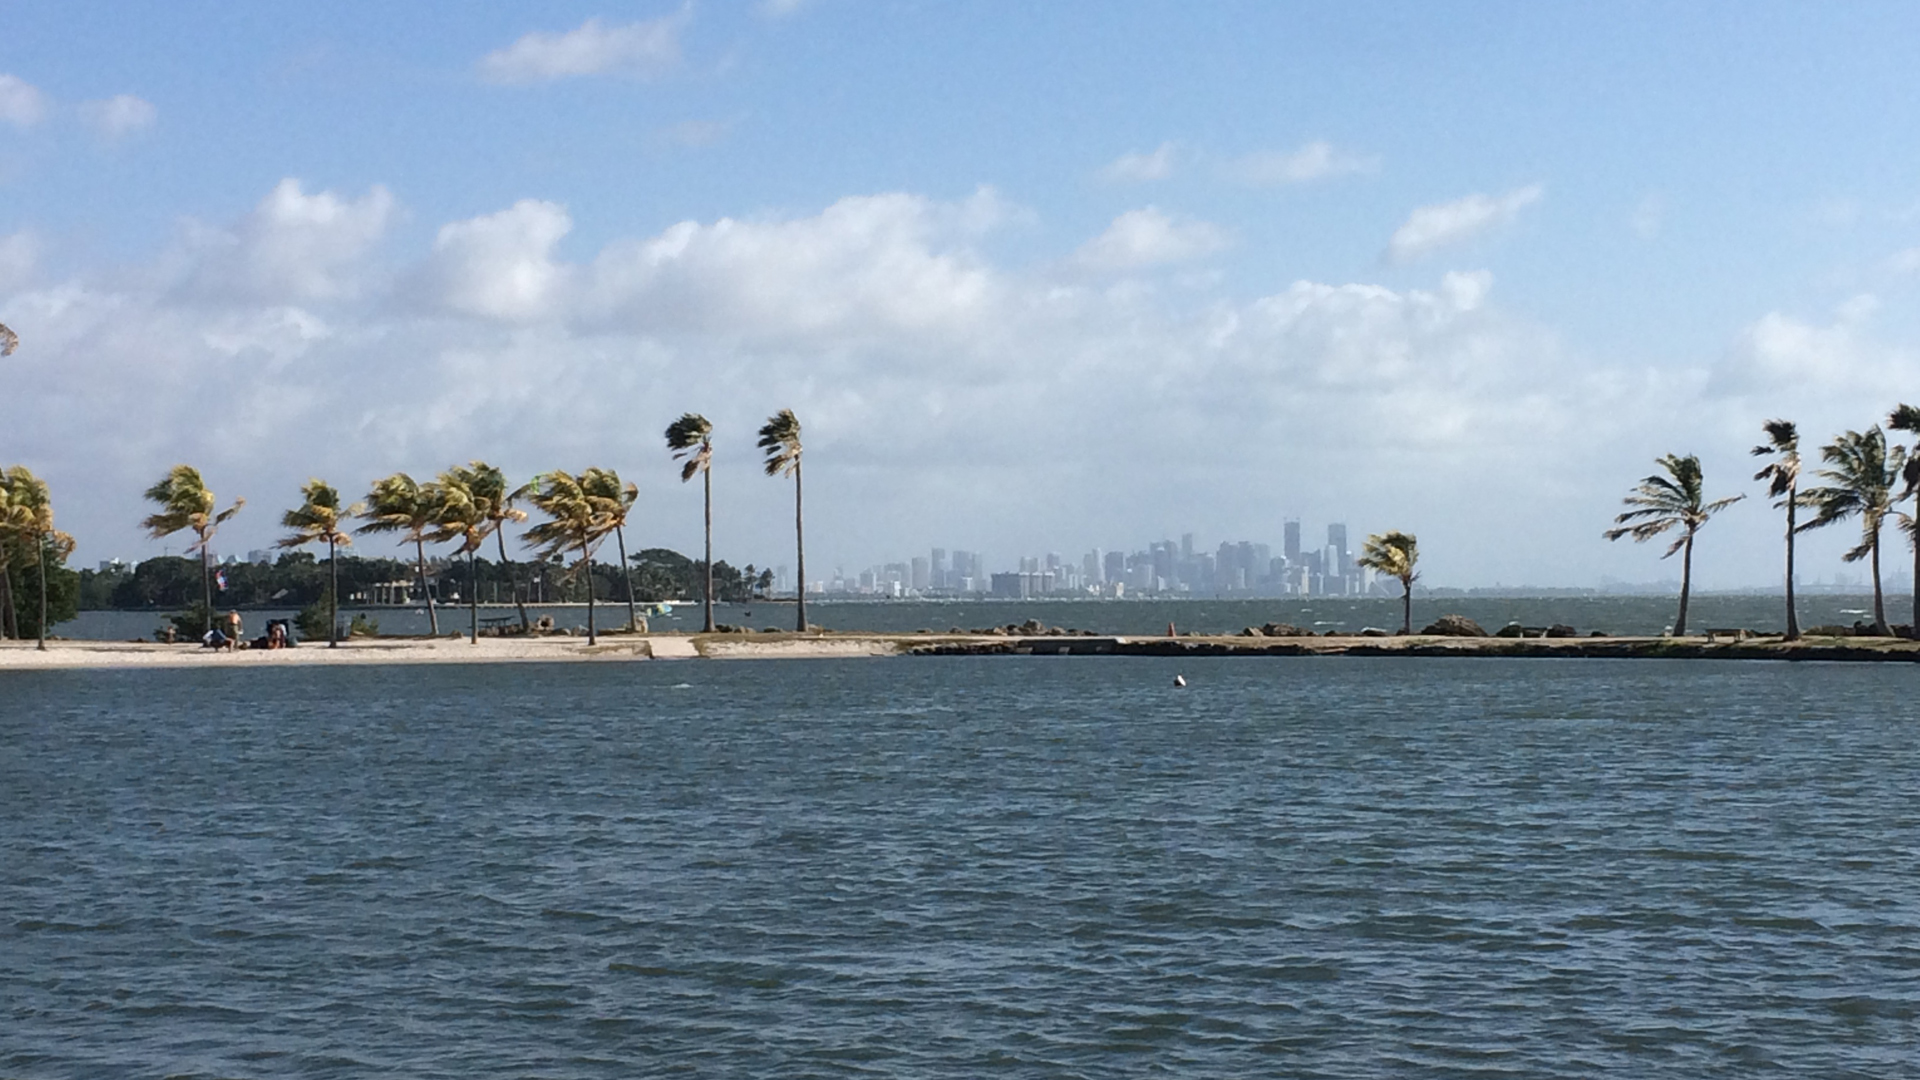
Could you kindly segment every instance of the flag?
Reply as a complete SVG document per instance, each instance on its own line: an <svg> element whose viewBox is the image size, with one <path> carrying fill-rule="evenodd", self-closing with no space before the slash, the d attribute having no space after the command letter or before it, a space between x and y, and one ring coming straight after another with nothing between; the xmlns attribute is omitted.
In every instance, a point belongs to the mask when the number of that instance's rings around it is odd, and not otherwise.
<svg viewBox="0 0 1920 1080"><path fill-rule="evenodd" d="M220 591L226 591L228 587L227 579L224 570L220 570L216 572L215 579Z"/></svg>

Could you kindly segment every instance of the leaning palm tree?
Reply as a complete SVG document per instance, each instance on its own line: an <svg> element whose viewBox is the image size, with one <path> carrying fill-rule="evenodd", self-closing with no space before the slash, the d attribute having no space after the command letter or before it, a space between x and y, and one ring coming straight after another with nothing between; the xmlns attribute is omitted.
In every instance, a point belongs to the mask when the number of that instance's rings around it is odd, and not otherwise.
<svg viewBox="0 0 1920 1080"><path fill-rule="evenodd" d="M1766 421L1763 426L1769 441L1753 448L1751 452L1754 456L1772 456L1773 460L1755 474L1754 480L1769 480L1769 496L1774 499L1776 508L1784 508L1786 515L1785 540L1786 547L1785 568L1786 628L1785 639L1790 641L1800 639L1795 598L1795 554L1796 510L1800 499L1797 488L1801 465L1796 424L1790 421L1775 419Z"/></svg>
<svg viewBox="0 0 1920 1080"><path fill-rule="evenodd" d="M1803 492L1805 503L1816 508L1816 517L1799 528L1804 532L1858 516L1862 525L1861 542L1842 556L1847 563L1870 558L1873 586L1874 633L1884 636L1890 632L1885 616L1881 576L1881 526L1893 508L1895 485L1903 479L1906 451L1900 446L1889 447L1880 426L1876 425L1863 432L1846 431L1822 449L1822 460L1830 465L1815 474L1830 483Z"/></svg>
<svg viewBox="0 0 1920 1080"><path fill-rule="evenodd" d="M71 536L54 528L53 508L48 485L24 466L13 466L0 477L0 488L6 492L7 499L0 516L10 523L14 537L24 543L31 542L37 558L39 612L36 648L45 652L48 620L48 556L50 551L61 560L73 552L75 544Z"/></svg>
<svg viewBox="0 0 1920 1080"><path fill-rule="evenodd" d="M470 643L477 644L477 601L478 595L477 552L487 536L490 528L489 505L483 497L477 497L469 485L466 471L457 468L441 472L433 485L438 495L433 531L426 537L428 542L439 543L460 541L455 555L465 555L469 563L469 583Z"/></svg>
<svg viewBox="0 0 1920 1080"><path fill-rule="evenodd" d="M1901 526L1908 534L1914 553L1914 602L1909 635L1920 639L1920 442L1912 449L1908 450L1903 470L1904 487L1897 501L1915 500L1914 512L1897 515ZM1891 429L1920 435L1920 408L1902 403L1892 413L1889 423Z"/></svg>
<svg viewBox="0 0 1920 1080"><path fill-rule="evenodd" d="M0 357L9 356L14 352L19 342L18 335L4 324L0 324Z"/></svg>
<svg viewBox="0 0 1920 1080"><path fill-rule="evenodd" d="M758 447L765 451L765 470L768 477L791 474L795 482L796 561L798 573L796 631L804 633L808 626L805 603L804 537L801 462L802 455L801 426L791 409L781 409L760 429Z"/></svg>
<svg viewBox="0 0 1920 1080"><path fill-rule="evenodd" d="M416 547L416 566L428 610L431 634L437 637L439 633L436 604L427 574L424 547L428 536L438 523L441 492L433 483L422 485L405 473L396 473L375 483L365 501L366 509L361 517L367 522L354 531L358 534L402 532L401 543L412 542Z"/></svg>
<svg viewBox="0 0 1920 1080"><path fill-rule="evenodd" d="M523 538L524 544L539 547L542 560L578 550L579 560L572 572L584 579L587 589L589 646L598 643L595 616L595 583L592 576L592 552L612 528L610 513L616 501L596 496L583 489L580 479L564 471L556 470L542 475L527 498L550 519L529 529Z"/></svg>
<svg viewBox="0 0 1920 1080"><path fill-rule="evenodd" d="M528 631L531 627L520 582L514 566L508 555L504 539L504 526L510 522L518 523L526 520L528 515L513 504L527 494L527 488L511 489L501 469L477 460L449 471L459 478L476 503L484 508L488 531L494 535L523 631Z"/></svg>
<svg viewBox="0 0 1920 1080"><path fill-rule="evenodd" d="M1418 558L1417 539L1414 535L1398 531L1367 536L1358 565L1398 579L1403 584L1403 620L1402 635L1411 635L1411 588L1418 576L1416 568Z"/></svg>
<svg viewBox="0 0 1920 1080"><path fill-rule="evenodd" d="M278 547L293 548L323 541L327 545L329 560L329 648L338 647L337 601L338 597L337 548L351 545L353 539L341 527L346 520L364 513L365 505L342 506L338 490L318 479L310 479L301 489L303 504L282 514L282 525L294 531L277 542Z"/></svg>
<svg viewBox="0 0 1920 1080"><path fill-rule="evenodd" d="M10 470L0 470L0 638L14 638L18 636L17 618L11 588L10 566L13 547L11 539L27 527L32 516L25 507L14 505L11 497Z"/></svg>
<svg viewBox="0 0 1920 1080"><path fill-rule="evenodd" d="M666 442L675 460L684 460L681 477L684 483L697 474L703 475L705 490L705 585L703 593L704 631L710 633L716 630L713 611L713 583L711 479L712 425L699 414L687 413L669 425L665 433Z"/></svg>
<svg viewBox="0 0 1920 1080"><path fill-rule="evenodd" d="M158 539L183 530L192 530L197 540L186 550L199 552L201 558L204 612L206 621L205 632L211 633L213 616L212 593L211 542L220 525L231 519L245 504L244 498L239 498L226 510L215 512L216 499L195 468L183 464L174 466L167 475L144 493L146 499L159 505L162 509L141 521L152 539Z"/></svg>
<svg viewBox="0 0 1920 1080"><path fill-rule="evenodd" d="M1679 527L1683 532L1662 555L1663 559L1683 551L1683 572L1678 614L1672 634L1684 637L1690 597L1691 560L1696 533L1714 514L1745 497L1737 496L1708 502L1704 500L1702 470L1697 456L1668 454L1656 460L1668 473L1667 477L1656 474L1644 478L1622 502L1632 508L1614 518L1616 527L1602 533L1609 541L1628 536L1641 543Z"/></svg>
<svg viewBox="0 0 1920 1080"><path fill-rule="evenodd" d="M637 484L622 481L615 470L591 467L582 472L578 478L581 489L589 496L602 501L601 509L607 524L616 537L629 615L629 630L637 633L640 627L631 570L624 541L624 527L637 500Z"/></svg>

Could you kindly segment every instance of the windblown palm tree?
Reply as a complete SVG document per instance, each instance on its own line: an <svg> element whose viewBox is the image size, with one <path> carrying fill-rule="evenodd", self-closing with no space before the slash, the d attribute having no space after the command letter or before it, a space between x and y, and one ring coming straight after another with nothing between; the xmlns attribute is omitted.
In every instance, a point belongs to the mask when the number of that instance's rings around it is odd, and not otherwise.
<svg viewBox="0 0 1920 1080"><path fill-rule="evenodd" d="M1357 561L1358 565L1398 579L1403 584L1403 620L1402 635L1411 635L1411 588L1418 576L1416 568L1418 558L1417 539L1414 535L1398 531L1390 531L1384 534L1369 535L1365 541L1362 554Z"/></svg>
<svg viewBox="0 0 1920 1080"><path fill-rule="evenodd" d="M189 465L175 465L167 476L145 491L144 498L161 506L160 511L143 519L142 525L155 540L183 530L191 530L197 539L187 550L200 552L206 625L205 632L211 633L213 616L212 595L211 541L220 526L232 518L245 504L244 498L239 498L226 510L215 512L216 497L206 486L199 472Z"/></svg>
<svg viewBox="0 0 1920 1080"><path fill-rule="evenodd" d="M417 570L429 613L431 633L437 637L439 633L435 600L427 574L424 552L424 545L430 532L438 525L441 493L436 484L421 485L406 473L396 473L375 483L367 496L365 512L361 515L367 522L354 531L359 534L401 532L401 543L415 543Z"/></svg>
<svg viewBox="0 0 1920 1080"><path fill-rule="evenodd" d="M1704 500L1702 470L1697 456L1668 454L1656 460L1668 473L1667 477L1656 474L1644 478L1622 502L1633 508L1615 517L1616 527L1602 533L1609 541L1628 536L1641 543L1677 528L1683 531L1662 555L1663 559L1684 551L1682 585L1674 636L1684 636L1690 597L1691 560L1696 532L1717 512L1745 497L1737 496L1708 502Z"/></svg>
<svg viewBox="0 0 1920 1080"><path fill-rule="evenodd" d="M1830 483L1803 492L1805 503L1816 508L1816 517L1799 528L1804 532L1858 516L1862 525L1861 542L1842 556L1847 562L1870 558L1873 583L1875 633L1882 635L1890 633L1885 615L1881 577L1880 542L1882 524L1893 508L1895 486L1902 481L1907 453L1901 446L1888 447L1882 428L1876 425L1863 432L1846 431L1822 449L1822 460L1830 465L1815 474Z"/></svg>
<svg viewBox="0 0 1920 1080"><path fill-rule="evenodd" d="M1910 632L1911 637L1920 638L1920 442L1909 450L1902 471L1905 485L1897 501L1915 500L1915 506L1912 512L1896 515L1901 527L1908 535L1914 554L1914 601ZM1892 413L1889 423L1891 429L1920 435L1920 408L1902 403Z"/></svg>
<svg viewBox="0 0 1920 1080"><path fill-rule="evenodd" d="M488 531L494 535L523 631L528 631L531 627L521 583L514 565L508 555L504 539L504 524L524 522L529 515L513 505L528 492L525 487L517 489L510 488L502 470L477 460L450 471L459 477L477 504L484 507Z"/></svg>
<svg viewBox="0 0 1920 1080"><path fill-rule="evenodd" d="M712 425L699 414L687 413L669 425L665 433L666 442L675 460L684 460L681 477L684 483L697 474L703 475L705 490L705 586L703 596L704 632L714 632L713 595L712 520L711 482Z"/></svg>
<svg viewBox="0 0 1920 1080"><path fill-rule="evenodd" d="M426 540L436 543L460 541L456 553L469 559L469 583L470 643L477 644L477 601L478 597L477 552L489 533L491 520L487 500L476 496L468 483L466 470L456 468L440 473L433 486L438 494L434 527Z"/></svg>
<svg viewBox="0 0 1920 1080"><path fill-rule="evenodd" d="M765 451L765 470L768 477L791 474L795 482L795 511L797 579L796 600L797 609L796 630L803 633L808 629L805 601L804 536L801 461L802 455L801 426L791 409L781 409L760 429L758 447Z"/></svg>
<svg viewBox="0 0 1920 1080"><path fill-rule="evenodd" d="M48 556L50 551L62 560L73 551L75 544L71 536L54 528L54 516L49 486L24 466L13 466L0 475L0 490L5 492L5 502L0 504L0 520L7 522L16 538L32 544L38 559L39 608L37 649L45 652L48 624ZM4 565L0 565L0 574L5 572Z"/></svg>
<svg viewBox="0 0 1920 1080"><path fill-rule="evenodd" d="M282 514L282 525L294 531L279 541L277 547L293 548L323 541L327 545L329 560L329 648L338 646L338 571L337 548L351 545L353 539L342 528L344 521L365 512L365 505L342 506L338 490L318 479L310 479L301 489L303 504Z"/></svg>
<svg viewBox="0 0 1920 1080"><path fill-rule="evenodd" d="M4 324L0 324L0 357L10 356L17 348L19 341L17 334Z"/></svg>
<svg viewBox="0 0 1920 1080"><path fill-rule="evenodd" d="M637 500L637 485L630 482L623 483L615 470L591 467L578 476L580 487L590 497L601 500L601 509L608 526L616 536L629 616L629 630L638 633L639 625L631 568L624 542L624 527Z"/></svg>
<svg viewBox="0 0 1920 1080"><path fill-rule="evenodd" d="M1785 541L1786 549L1785 584L1786 610L1786 641L1800 639L1795 598L1795 553L1796 511L1799 500L1797 485L1801 466L1796 425L1789 420L1767 420L1763 426L1769 440L1750 451L1755 456L1772 456L1773 460L1755 474L1754 480L1769 480L1769 494L1776 508L1784 508L1786 515Z"/></svg>
<svg viewBox="0 0 1920 1080"><path fill-rule="evenodd" d="M618 501L597 497L584 490L580 479L564 471L556 470L542 475L529 495L529 501L550 518L527 531L522 542L541 548L541 558L546 559L576 550L580 557L571 573L584 579L587 588L589 646L597 643L595 616L595 593L591 562L593 549L612 528L610 513Z"/></svg>

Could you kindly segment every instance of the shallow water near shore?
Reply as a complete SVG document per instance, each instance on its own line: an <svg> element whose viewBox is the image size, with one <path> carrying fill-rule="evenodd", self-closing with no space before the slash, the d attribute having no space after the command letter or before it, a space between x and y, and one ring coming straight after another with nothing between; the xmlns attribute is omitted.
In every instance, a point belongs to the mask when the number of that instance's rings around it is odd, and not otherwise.
<svg viewBox="0 0 1920 1080"><path fill-rule="evenodd" d="M9 1076L981 1076L1506 1076L1901 1075L1920 1041L1920 769L1913 750L1913 672L1903 667L1699 662L955 658L935 661L11 673L0 701L0 866L0 1073Z"/></svg>
<svg viewBox="0 0 1920 1080"><path fill-rule="evenodd" d="M992 600L810 600L808 621L831 630L882 633L984 629L1037 619L1046 624L1107 634L1160 635L1172 623L1181 633L1228 634L1270 622L1283 622L1320 632L1356 633L1367 627L1398 629L1403 613L1398 597L1311 597L1258 599ZM1492 632L1512 621L1539 628L1563 622L1583 634L1596 630L1615 635L1658 635L1673 625L1678 599L1666 596L1467 597L1416 598L1413 613L1415 630L1445 613L1462 614ZM1689 629L1744 628L1769 632L1784 629L1783 598L1751 594L1702 594L1692 600ZM96 640L150 640L165 616L154 611L93 611L54 628L59 636ZM1871 621L1871 596L1821 593L1800 597L1798 608L1802 627ZM716 604L717 623L761 629L794 630L795 614L792 603ZM424 607L341 608L342 623L358 612L375 621L384 635L426 635L431 625ZM649 619L655 632L694 632L702 627L702 611L695 603ZM529 618L551 617L560 628L585 628L585 605L529 605ZM465 633L471 622L466 608L441 608L438 620L442 633ZM603 629L626 623L625 604L600 603L595 624ZM292 618L292 610L248 611L246 633L262 634L268 618ZM1890 622L1909 622L1911 597L1893 594L1885 602ZM481 607L481 618L517 624L517 613L511 605Z"/></svg>

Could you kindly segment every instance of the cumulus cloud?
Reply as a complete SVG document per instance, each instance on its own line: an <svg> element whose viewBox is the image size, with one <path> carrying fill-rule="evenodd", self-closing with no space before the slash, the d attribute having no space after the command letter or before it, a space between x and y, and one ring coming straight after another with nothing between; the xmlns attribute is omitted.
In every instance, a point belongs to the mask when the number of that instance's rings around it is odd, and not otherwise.
<svg viewBox="0 0 1920 1080"><path fill-rule="evenodd" d="M536 320L553 313L569 270L553 260L554 247L573 227L565 208L550 202L526 199L503 211L445 225L437 233L432 252L420 277L426 295L433 303L455 312L509 322Z"/></svg>
<svg viewBox="0 0 1920 1080"><path fill-rule="evenodd" d="M237 296L266 301L307 301L337 299L356 292L363 259L376 247L397 215L397 202L389 190L377 184L356 200L328 191L308 194L299 180L289 177L281 181L232 229L199 229L192 239L192 267L186 278L186 288L202 299Z"/></svg>
<svg viewBox="0 0 1920 1080"><path fill-rule="evenodd" d="M1106 272L1123 271L1199 258L1230 246L1231 238L1225 230L1208 222L1171 217L1152 205L1120 214L1099 236L1090 240L1075 253L1074 262L1087 269Z"/></svg>
<svg viewBox="0 0 1920 1080"><path fill-rule="evenodd" d="M1157 181L1169 177L1174 170L1177 148L1174 142L1165 142L1151 152L1130 152L1122 155L1101 169L1101 176L1109 181L1124 182Z"/></svg>
<svg viewBox="0 0 1920 1080"><path fill-rule="evenodd" d="M1523 210L1543 198L1544 186L1535 183L1497 196L1476 193L1457 200L1416 208L1390 238L1387 255L1390 261L1397 264L1413 262L1443 249L1459 245L1510 222Z"/></svg>
<svg viewBox="0 0 1920 1080"><path fill-rule="evenodd" d="M131 94L121 94L104 100L83 102L79 107L80 117L97 135L108 140L115 140L151 127L157 121L157 109L149 102Z"/></svg>
<svg viewBox="0 0 1920 1080"><path fill-rule="evenodd" d="M1260 151L1226 162L1224 173L1228 178L1240 183L1261 186L1305 183L1349 175L1375 172L1379 166L1378 158L1341 151L1325 140L1316 140L1290 151Z"/></svg>
<svg viewBox="0 0 1920 1080"><path fill-rule="evenodd" d="M44 94L33 85L11 74L0 73L0 120L22 128L33 126L42 120L47 110L47 102Z"/></svg>
<svg viewBox="0 0 1920 1080"><path fill-rule="evenodd" d="M657 438L673 415L695 408L716 421L724 477L751 470L753 431L773 408L792 406L808 425L810 548L852 570L938 543L986 550L996 566L1033 551L1141 544L1168 529L1272 541L1285 514L1419 532L1436 583L1585 580L1615 564L1645 576L1646 552L1605 546L1596 534L1656 453L1728 445L1730 465L1708 461L1714 477L1744 476L1757 418L1781 412L1817 432L1830 414L1860 428L1886 407L1887 388L1920 381L1913 354L1874 340L1866 301L1811 321L1775 313L1757 321L1716 368L1643 368L1574 355L1549 332L1502 308L1491 274L1449 273L1410 289L1356 281L1300 280L1246 295L1097 280L1058 260L1023 266L988 257L986 239L1022 212L988 191L949 201L901 191L855 196L795 214L686 221L567 259L568 210L536 199L440 227L398 274L367 273L392 196L309 194L289 180L193 254L194 290L162 276L100 270L57 281L35 265L7 298L9 323L32 326L34 351L61 361L17 368L17 392L35 401L15 435L68 499L61 512L91 558L153 554L134 526L140 492L171 460L194 460L220 492L274 505L315 474L351 489L398 468L421 474L481 455L521 477L551 467L611 463L642 485L646 542L690 550L699 542L699 491L679 484ZM790 489L749 478L715 483L728 561L776 564L790 547ZM1224 239L1148 208L1131 214L1143 235ZM221 534L233 551L272 537L272 515L247 512ZM1771 573L1777 556L1772 529L1755 531L1752 581ZM258 250L301 250L325 268L306 278ZM1738 528L1716 533L1715 568L1733 565ZM252 266L272 289L209 273ZM328 226L359 236L332 249L312 238ZM1517 511L1497 521L1484 492Z"/></svg>
<svg viewBox="0 0 1920 1080"><path fill-rule="evenodd" d="M506 84L526 84L599 74L621 74L641 78L656 77L672 70L679 62L679 34L686 18L685 13L658 19L610 26L597 18L589 18L578 28L563 33L529 32L509 46L488 54L479 61L480 74L489 81Z"/></svg>

